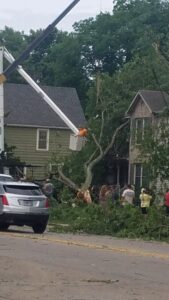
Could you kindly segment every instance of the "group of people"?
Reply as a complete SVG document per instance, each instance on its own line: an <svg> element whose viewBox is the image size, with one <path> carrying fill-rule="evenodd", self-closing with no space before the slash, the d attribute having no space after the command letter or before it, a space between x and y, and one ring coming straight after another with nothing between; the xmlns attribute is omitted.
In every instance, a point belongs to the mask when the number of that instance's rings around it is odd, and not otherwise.
<svg viewBox="0 0 169 300"><path fill-rule="evenodd" d="M117 188L114 186L104 185L100 188L99 197L99 202L102 206L103 205L110 199L114 202L119 200L119 201L122 206L129 205L134 205L136 201L135 202L136 198L134 187L132 185L128 184L128 185L124 187L121 191L117 191ZM141 188L140 194L138 197L141 210L142 214L146 215L149 207L150 207L153 202L153 197L152 192L150 189L146 188ZM165 194L164 197L164 204L166 208L166 214L169 215L169 189L167 189Z"/></svg>
<svg viewBox="0 0 169 300"><path fill-rule="evenodd" d="M103 184L105 185L102 185L99 191L98 200L99 204L103 206L106 205L107 201L110 200L113 202L115 202L119 201L122 206L129 205L134 205L136 196L135 191L133 186L129 184L125 186L122 190L120 190L114 185L109 185ZM142 214L146 215L149 207L150 207L153 201L153 198L151 190L147 188L141 188L140 194L139 197L140 206ZM50 179L46 179L42 187L42 191L46 196L50 197L53 195L54 191L54 186ZM169 215L169 189L167 189L165 194L164 197L164 204L166 208L166 214ZM90 203L92 202L90 193L88 192L89 193L85 195L87 198L86 203ZM77 193L79 193L79 197L81 196L80 192Z"/></svg>
<svg viewBox="0 0 169 300"><path fill-rule="evenodd" d="M112 199L113 202L119 200L119 201L122 206L129 205L134 205L136 196L135 195L134 187L131 185L129 184L122 189L123 190L116 190L118 189L114 186L103 185L100 190L99 195L99 203L102 205L104 205L108 199ZM139 197L140 204L141 210L143 214L147 214L147 210L150 205L151 205L153 198L150 190L146 188L142 188ZM169 204L169 189L168 191L168 206ZM169 205L168 207L168 213L169 211Z"/></svg>
<svg viewBox="0 0 169 300"><path fill-rule="evenodd" d="M143 214L147 214L147 210L150 206L152 202L153 199L151 191L147 188L142 188L139 197L141 210ZM135 199L135 192L132 186L129 184L125 190L123 192L121 197L122 199L122 205L131 204L133 204Z"/></svg>

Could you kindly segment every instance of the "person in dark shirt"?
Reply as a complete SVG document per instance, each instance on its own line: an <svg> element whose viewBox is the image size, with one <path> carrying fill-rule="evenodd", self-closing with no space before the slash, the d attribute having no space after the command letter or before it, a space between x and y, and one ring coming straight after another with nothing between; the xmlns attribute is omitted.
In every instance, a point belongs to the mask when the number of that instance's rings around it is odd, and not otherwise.
<svg viewBox="0 0 169 300"><path fill-rule="evenodd" d="M52 197L54 190L54 186L50 181L50 179L46 179L46 180L42 188L43 193L48 197Z"/></svg>

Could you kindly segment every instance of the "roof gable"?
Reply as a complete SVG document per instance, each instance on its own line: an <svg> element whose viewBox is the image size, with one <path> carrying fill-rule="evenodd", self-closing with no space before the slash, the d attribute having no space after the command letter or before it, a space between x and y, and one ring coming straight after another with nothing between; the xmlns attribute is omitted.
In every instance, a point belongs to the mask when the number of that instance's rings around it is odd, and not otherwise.
<svg viewBox="0 0 169 300"><path fill-rule="evenodd" d="M68 128L67 126L60 118L44 100L34 91L32 87L26 84L18 84L4 83L4 107L6 116L5 119L5 124L10 125L26 126L43 127L64 128ZM58 87L46 86L42 86L43 89L53 101L72 122L75 126L80 127L86 123L85 118L78 96L75 88Z"/></svg>
<svg viewBox="0 0 169 300"><path fill-rule="evenodd" d="M131 115L134 108L137 104L137 103L140 99L140 97L151 113L157 113L162 112L168 105L169 107L169 95L165 92L160 91L144 90L139 90L138 92L131 103L126 113L126 115Z"/></svg>

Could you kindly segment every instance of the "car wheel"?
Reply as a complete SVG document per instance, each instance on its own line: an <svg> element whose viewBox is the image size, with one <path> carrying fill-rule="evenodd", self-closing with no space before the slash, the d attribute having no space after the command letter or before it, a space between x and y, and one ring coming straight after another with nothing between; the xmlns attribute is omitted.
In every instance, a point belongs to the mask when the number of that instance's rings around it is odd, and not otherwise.
<svg viewBox="0 0 169 300"><path fill-rule="evenodd" d="M3 231L7 230L8 229L10 225L5 223L0 223L0 230Z"/></svg>
<svg viewBox="0 0 169 300"><path fill-rule="evenodd" d="M34 233L44 233L45 229L46 231L47 224L45 223L38 223L36 224L35 224L32 226Z"/></svg>

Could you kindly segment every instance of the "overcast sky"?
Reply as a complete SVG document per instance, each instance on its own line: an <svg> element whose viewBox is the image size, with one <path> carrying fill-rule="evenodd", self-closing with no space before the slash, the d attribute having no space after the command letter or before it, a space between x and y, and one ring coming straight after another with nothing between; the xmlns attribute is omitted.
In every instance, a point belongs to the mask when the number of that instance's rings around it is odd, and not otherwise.
<svg viewBox="0 0 169 300"><path fill-rule="evenodd" d="M74 0L30 0L26 1L20 0L6 0L1 2L0 7L0 30L3 30L5 26L12 27L14 30L25 31L27 34L31 28L35 30L41 28L45 28ZM72 25L77 21L91 17L95 17L95 15L101 12L112 12L113 7L112 0L81 0L58 25L57 27L62 30L72 31Z"/></svg>

